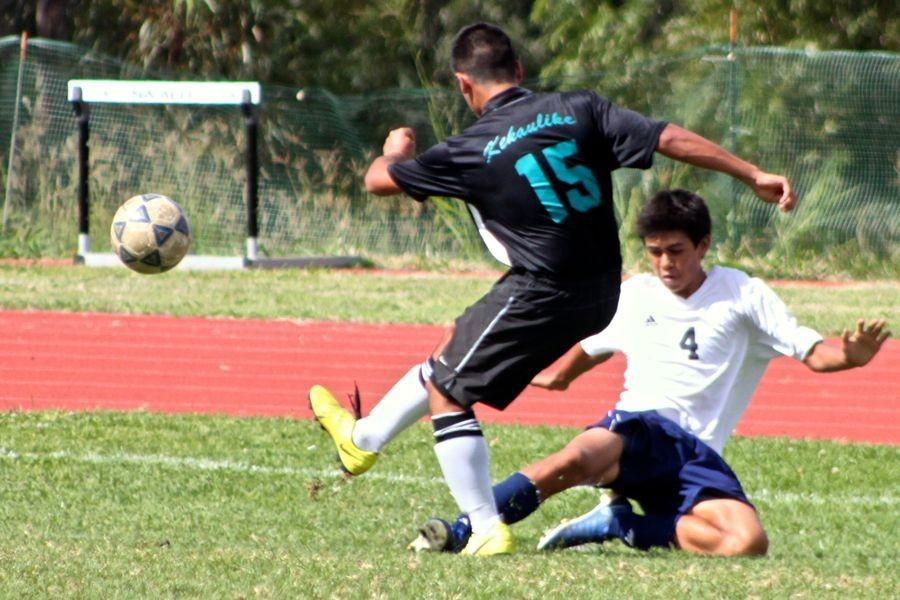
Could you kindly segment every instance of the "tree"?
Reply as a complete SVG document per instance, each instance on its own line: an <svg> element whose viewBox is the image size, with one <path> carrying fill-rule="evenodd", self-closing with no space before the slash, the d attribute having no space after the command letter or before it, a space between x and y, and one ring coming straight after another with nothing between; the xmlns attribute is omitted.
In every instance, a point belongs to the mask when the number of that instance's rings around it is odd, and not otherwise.
<svg viewBox="0 0 900 600"><path fill-rule="evenodd" d="M67 39L69 34L69 22L67 11L69 3L68 0L38 0L37 5L36 14L35 18L37 35L41 37L56 39Z"/></svg>
<svg viewBox="0 0 900 600"><path fill-rule="evenodd" d="M674 0L535 0L531 19L542 25L541 38L555 57L542 72L545 77L614 69L625 62L645 60L713 43L726 44L729 40L729 13L733 7L738 15L738 44L783 46L799 48L897 51L900 47L900 12L895 1L887 0L836 0L824 3L813 0L740 0L733 2L722 0L696 0L689 2Z"/></svg>

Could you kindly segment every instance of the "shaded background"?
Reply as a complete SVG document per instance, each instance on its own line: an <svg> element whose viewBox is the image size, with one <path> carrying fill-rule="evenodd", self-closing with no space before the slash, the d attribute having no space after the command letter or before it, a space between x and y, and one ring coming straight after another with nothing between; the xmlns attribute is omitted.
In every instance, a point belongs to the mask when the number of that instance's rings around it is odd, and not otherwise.
<svg viewBox="0 0 900 600"><path fill-rule="evenodd" d="M75 118L64 94L69 78L253 79L263 83L261 159L261 249L264 254L357 253L376 259L399 256L488 261L460 203L440 200L426 204L371 198L361 189L361 175L389 127L413 125L423 146L473 121L453 88L445 56L459 26L480 18L503 24L519 46L530 86L539 89L593 88L619 104L693 128L769 170L789 173L803 197L800 209L787 218L758 203L746 189L728 179L659 159L651 172L622 170L615 175L618 211L629 265L639 261L639 246L630 231L642 200L661 186L697 189L713 206L717 260L770 276L896 278L900 261L900 198L897 173L900 166L900 64L897 8L891 2L837 2L825 7L812 2L509 2L381 1L160 2L43 0L39 2L0 1L0 33L35 33L21 63L18 36L0 39L0 150L4 219L0 256L70 256L75 250ZM114 208L132 194L151 191L169 194L186 206L194 224L196 253L240 254L244 237L242 119L235 108L92 106L91 227L95 248L102 248ZM738 14L736 45L729 45L729 12L735 6Z"/></svg>

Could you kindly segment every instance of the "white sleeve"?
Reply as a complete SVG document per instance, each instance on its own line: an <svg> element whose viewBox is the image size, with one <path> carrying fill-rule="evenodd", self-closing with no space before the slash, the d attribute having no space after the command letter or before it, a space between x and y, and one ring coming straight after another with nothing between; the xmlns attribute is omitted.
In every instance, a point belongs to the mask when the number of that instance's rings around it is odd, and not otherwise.
<svg viewBox="0 0 900 600"><path fill-rule="evenodd" d="M799 325L796 319L781 299L761 280L752 277L741 292L746 314L756 331L755 342L776 353L802 360L806 357L815 344L822 341L822 336L813 329Z"/></svg>
<svg viewBox="0 0 900 600"><path fill-rule="evenodd" d="M624 319L622 298L621 295L616 313L611 321L604 330L581 341L582 350L588 355L594 357L604 354L619 351L624 351L622 340L624 339L622 333L624 328L622 324Z"/></svg>

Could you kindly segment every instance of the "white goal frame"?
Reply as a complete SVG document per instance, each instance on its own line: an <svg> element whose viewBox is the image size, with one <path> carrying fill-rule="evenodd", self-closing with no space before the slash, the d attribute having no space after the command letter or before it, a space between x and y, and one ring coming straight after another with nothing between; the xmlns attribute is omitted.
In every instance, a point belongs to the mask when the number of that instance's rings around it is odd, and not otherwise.
<svg viewBox="0 0 900 600"><path fill-rule="evenodd" d="M113 253L92 252L89 228L89 197L88 186L89 164L89 105L94 103L160 105L229 105L240 106L245 118L247 133L247 177L244 194L248 218L245 257L186 255L176 268L221 270L240 269L254 265L258 260L257 188L258 172L257 151L258 107L261 102L261 85L257 82L202 82L178 81L87 79L68 80L68 101L72 103L79 125L78 163L79 167L78 201L79 205L79 228L76 263L92 266L115 266L121 263Z"/></svg>
<svg viewBox="0 0 900 600"><path fill-rule="evenodd" d="M196 105L227 105L240 106L245 122L247 144L246 149L246 177L244 196L247 212L247 234L244 257L232 257L187 255L175 268L225 270L248 268L277 268L292 267L335 268L356 267L366 263L360 256L259 257L258 252L258 131L259 127L258 108L261 103L261 85L257 82L207 82L140 80L75 79L68 81L68 100L72 103L79 125L78 156L79 175L78 182L79 230L76 263L91 266L113 266L121 263L113 253L96 253L91 251L89 228L89 195L88 186L89 164L89 104L98 103L161 105L165 104Z"/></svg>

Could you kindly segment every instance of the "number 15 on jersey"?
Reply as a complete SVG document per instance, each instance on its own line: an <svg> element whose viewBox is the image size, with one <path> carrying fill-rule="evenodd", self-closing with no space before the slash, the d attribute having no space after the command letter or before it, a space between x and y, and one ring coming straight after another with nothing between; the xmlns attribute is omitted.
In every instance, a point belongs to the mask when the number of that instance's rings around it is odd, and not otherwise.
<svg viewBox="0 0 900 600"><path fill-rule="evenodd" d="M554 222L561 223L569 216L569 212L554 189L549 177L554 177L561 183L571 187L566 191L566 199L573 210L580 212L585 212L600 205L601 197L599 184L590 169L582 165L567 165L566 159L576 154L578 150L575 140L567 140L543 149L540 153L525 154L515 162L516 173L526 178L533 191ZM537 154L542 155L553 174L548 174L537 158Z"/></svg>

